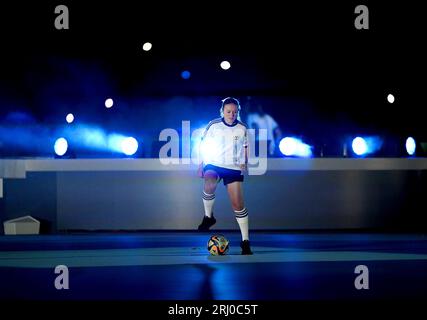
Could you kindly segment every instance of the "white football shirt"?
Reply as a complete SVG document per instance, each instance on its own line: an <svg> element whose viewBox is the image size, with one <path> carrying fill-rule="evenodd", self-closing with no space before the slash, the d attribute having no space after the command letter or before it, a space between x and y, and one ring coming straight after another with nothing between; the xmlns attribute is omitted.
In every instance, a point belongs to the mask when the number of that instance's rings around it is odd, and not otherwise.
<svg viewBox="0 0 427 320"><path fill-rule="evenodd" d="M244 148L248 147L247 130L246 125L237 120L232 125L228 125L223 118L218 118L210 122L206 128L202 137L201 148L201 154L204 165L211 164L219 167L236 170L240 170L240 165L245 163L245 155Z"/></svg>

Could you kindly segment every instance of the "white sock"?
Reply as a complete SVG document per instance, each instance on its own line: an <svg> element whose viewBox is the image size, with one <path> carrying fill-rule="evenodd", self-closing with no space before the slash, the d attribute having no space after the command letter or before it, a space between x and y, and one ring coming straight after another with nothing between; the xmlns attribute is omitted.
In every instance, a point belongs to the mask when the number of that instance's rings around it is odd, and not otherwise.
<svg viewBox="0 0 427 320"><path fill-rule="evenodd" d="M235 211L235 215L237 222L238 222L242 237L242 240L249 240L249 231L248 216L248 212L246 208L243 208L243 209L239 211Z"/></svg>
<svg viewBox="0 0 427 320"><path fill-rule="evenodd" d="M215 201L215 194L208 194L203 191L203 201L204 205L205 215L210 218L212 217L213 206Z"/></svg>

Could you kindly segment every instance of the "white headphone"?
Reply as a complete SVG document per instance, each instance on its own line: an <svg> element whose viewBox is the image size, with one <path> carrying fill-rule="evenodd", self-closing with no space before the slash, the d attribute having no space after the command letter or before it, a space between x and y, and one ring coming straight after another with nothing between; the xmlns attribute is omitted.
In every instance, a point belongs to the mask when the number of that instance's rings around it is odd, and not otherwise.
<svg viewBox="0 0 427 320"><path fill-rule="evenodd" d="M231 97L228 97L221 100L222 102L220 110L220 113L221 117L224 117L224 112L223 114L224 109L224 105L226 104L233 103L233 104L237 105L238 112L237 115L237 119L240 120L240 112L241 108L239 100L235 98Z"/></svg>

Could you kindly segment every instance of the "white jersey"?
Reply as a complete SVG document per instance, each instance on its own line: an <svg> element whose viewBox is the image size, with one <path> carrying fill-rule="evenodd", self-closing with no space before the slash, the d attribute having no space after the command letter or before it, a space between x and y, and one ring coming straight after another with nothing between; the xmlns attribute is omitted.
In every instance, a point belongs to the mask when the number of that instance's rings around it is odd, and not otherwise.
<svg viewBox="0 0 427 320"><path fill-rule="evenodd" d="M247 134L247 128L245 124L237 120L232 125L228 125L223 118L219 118L210 122L206 128L203 135L201 145L201 154L204 165L211 164L219 167L236 170L240 170L240 165L245 163L245 149L248 145Z"/></svg>

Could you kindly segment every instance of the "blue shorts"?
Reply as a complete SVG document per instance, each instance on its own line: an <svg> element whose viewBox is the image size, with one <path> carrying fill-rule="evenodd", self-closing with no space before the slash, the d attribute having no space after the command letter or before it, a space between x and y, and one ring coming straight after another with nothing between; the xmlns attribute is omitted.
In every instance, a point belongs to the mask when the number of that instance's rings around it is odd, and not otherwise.
<svg viewBox="0 0 427 320"><path fill-rule="evenodd" d="M240 170L236 170L224 168L209 164L207 164L207 165L203 167L203 172L204 174L207 170L211 170L216 172L219 178L218 179L218 183L222 178L224 185L225 185L238 181L242 182L244 181L244 177L241 172Z"/></svg>

